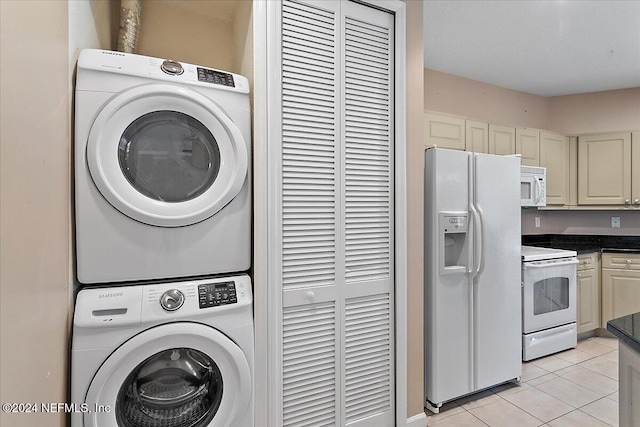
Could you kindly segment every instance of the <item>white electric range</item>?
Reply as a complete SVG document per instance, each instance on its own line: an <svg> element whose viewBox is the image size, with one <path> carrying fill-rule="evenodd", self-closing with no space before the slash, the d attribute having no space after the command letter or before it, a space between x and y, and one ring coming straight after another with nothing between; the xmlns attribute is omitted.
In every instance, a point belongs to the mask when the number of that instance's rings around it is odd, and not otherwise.
<svg viewBox="0 0 640 427"><path fill-rule="evenodd" d="M523 340L523 360L527 361L577 346L576 306L577 302L577 280L576 275L577 255L576 251L526 246L522 246L521 250L522 266L522 310Z"/></svg>

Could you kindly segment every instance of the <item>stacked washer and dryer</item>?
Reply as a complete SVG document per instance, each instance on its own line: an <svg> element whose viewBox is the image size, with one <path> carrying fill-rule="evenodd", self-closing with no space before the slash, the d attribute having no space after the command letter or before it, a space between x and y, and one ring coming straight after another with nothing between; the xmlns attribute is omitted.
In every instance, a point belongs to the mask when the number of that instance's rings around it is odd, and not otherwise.
<svg viewBox="0 0 640 427"><path fill-rule="evenodd" d="M83 288L77 294L72 341L71 400L81 409L72 414L72 427L157 427L253 426L254 338L251 282L246 273L250 266L251 250L250 114L248 79L238 75L185 63L111 51L82 50L78 63L75 99L75 206L77 277Z"/></svg>

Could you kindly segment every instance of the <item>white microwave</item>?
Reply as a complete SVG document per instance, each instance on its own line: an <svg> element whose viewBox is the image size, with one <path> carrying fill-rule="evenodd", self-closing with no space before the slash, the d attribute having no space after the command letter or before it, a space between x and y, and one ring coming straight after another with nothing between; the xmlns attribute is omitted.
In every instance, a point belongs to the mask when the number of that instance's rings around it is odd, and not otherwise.
<svg viewBox="0 0 640 427"><path fill-rule="evenodd" d="M546 206L546 168L542 167L521 166L521 181L520 185L521 197L521 207L533 207Z"/></svg>

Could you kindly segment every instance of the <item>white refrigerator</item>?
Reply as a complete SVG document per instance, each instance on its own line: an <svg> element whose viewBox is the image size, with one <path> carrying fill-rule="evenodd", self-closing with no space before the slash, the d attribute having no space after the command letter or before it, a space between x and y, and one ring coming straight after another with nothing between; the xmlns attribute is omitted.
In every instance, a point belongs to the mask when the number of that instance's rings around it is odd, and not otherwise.
<svg viewBox="0 0 640 427"><path fill-rule="evenodd" d="M425 406L435 413L444 402L512 380L520 380L522 374L521 361L521 287L520 257L521 245L520 161L518 157L492 155L434 148L425 150L425 301L424 310L425 352Z"/></svg>

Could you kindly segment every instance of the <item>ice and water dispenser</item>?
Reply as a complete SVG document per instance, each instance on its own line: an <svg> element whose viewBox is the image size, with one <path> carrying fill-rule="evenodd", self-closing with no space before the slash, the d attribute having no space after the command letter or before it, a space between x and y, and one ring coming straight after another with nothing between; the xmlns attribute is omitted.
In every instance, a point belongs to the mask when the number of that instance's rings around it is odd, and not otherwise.
<svg viewBox="0 0 640 427"><path fill-rule="evenodd" d="M467 273L469 261L469 235L468 230L469 220L469 212L439 212L439 240L441 257L440 258L440 274Z"/></svg>

